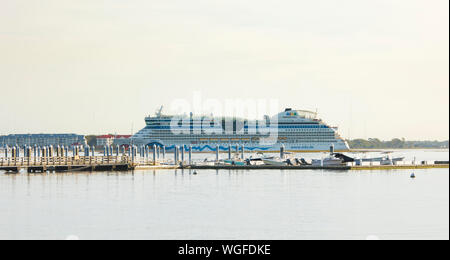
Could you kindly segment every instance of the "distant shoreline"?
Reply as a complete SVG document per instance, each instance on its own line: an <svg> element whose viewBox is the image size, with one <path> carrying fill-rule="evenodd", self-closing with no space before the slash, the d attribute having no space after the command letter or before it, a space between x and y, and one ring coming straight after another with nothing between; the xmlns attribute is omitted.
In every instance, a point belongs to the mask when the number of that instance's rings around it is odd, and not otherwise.
<svg viewBox="0 0 450 260"><path fill-rule="evenodd" d="M417 149L449 149L449 140L441 141L408 141L404 139L395 138L389 141L383 141L379 139L373 138L366 139L360 139L346 140L352 150L357 149Z"/></svg>
<svg viewBox="0 0 450 260"><path fill-rule="evenodd" d="M450 149L448 148L424 148L418 147L420 148L352 148L347 152L384 152L387 150L449 150L450 152Z"/></svg>

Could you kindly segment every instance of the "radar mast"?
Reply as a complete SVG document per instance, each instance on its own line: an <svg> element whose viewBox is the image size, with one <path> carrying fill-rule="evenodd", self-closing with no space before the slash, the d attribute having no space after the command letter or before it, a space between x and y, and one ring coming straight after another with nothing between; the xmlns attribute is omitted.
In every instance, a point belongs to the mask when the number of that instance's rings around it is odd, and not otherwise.
<svg viewBox="0 0 450 260"><path fill-rule="evenodd" d="M163 106L161 106L159 110L156 111L156 115L157 117L161 117L162 115Z"/></svg>

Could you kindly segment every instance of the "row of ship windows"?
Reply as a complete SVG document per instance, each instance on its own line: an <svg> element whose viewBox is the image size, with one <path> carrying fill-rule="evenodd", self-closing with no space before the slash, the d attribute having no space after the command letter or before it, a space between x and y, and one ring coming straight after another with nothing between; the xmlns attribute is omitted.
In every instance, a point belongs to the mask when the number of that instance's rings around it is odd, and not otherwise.
<svg viewBox="0 0 450 260"><path fill-rule="evenodd" d="M139 135L136 137L143 138L155 138L178 139L191 139L214 138L223 139L230 138L256 138L270 136L268 135L257 135L259 136L251 135L197 135ZM284 135L275 135L278 137L288 137L296 139L297 138L311 138L315 137L320 138L334 138L337 136L333 133L327 134L307 134L297 135L286 133L282 134Z"/></svg>
<svg viewBox="0 0 450 260"><path fill-rule="evenodd" d="M206 135L226 135L224 134L243 135L241 134L248 135L265 133L269 132L272 133L276 133L276 131L258 132L250 132L250 133L246 131L231 132L219 132L221 133L213 132L212 133L198 132L195 131L187 134L192 135L197 135L201 134ZM319 131L297 130L285 130L283 131L278 131L278 133L287 134L319 134L335 134L335 132L330 130L324 131ZM186 135L185 133L181 132L181 133L169 131L152 131L151 135L159 135L163 134L170 135L178 135L182 134ZM149 132L141 132L138 134L146 134Z"/></svg>
<svg viewBox="0 0 450 260"><path fill-rule="evenodd" d="M311 140L303 141L299 140L289 141L279 141L276 143L284 144L288 144L297 143L301 144L308 143L329 143L336 142L336 140L334 139L332 140ZM227 145L231 143L234 144L259 144L259 142L252 142L248 141L242 142L243 141L238 142L236 141L224 143L225 142L205 142L201 141L203 142L192 142L196 144L212 145L210 144L219 145Z"/></svg>
<svg viewBox="0 0 450 260"><path fill-rule="evenodd" d="M142 134L149 133L172 133L170 134L179 133L193 133L197 134L212 133L216 133L220 134L225 133L246 133L273 132L301 132L324 133L334 133L335 131L329 128L327 129L320 129L316 130L308 129L272 129L266 128L268 129L257 129L259 130L251 129L249 130L245 129L237 130L237 131L217 129L173 129L155 130L157 129L149 130L143 130L138 132Z"/></svg>
<svg viewBox="0 0 450 260"><path fill-rule="evenodd" d="M329 129L331 128L325 125L304 125L302 126L283 126L269 127L271 126L263 127L247 127L249 126L240 127L240 129L248 129L250 128L257 129L261 128L262 129L272 128L277 129L316 129L314 130L321 129ZM145 129L150 130L154 130L171 129L173 128L177 130L188 129L202 129L206 127L202 126L187 126L185 127L181 126L177 127L165 126L146 126ZM221 126L217 127L223 129L223 127ZM211 128L215 128L212 125ZM232 128L232 126L229 127Z"/></svg>
<svg viewBox="0 0 450 260"><path fill-rule="evenodd" d="M223 120L221 119L217 120L213 120L212 118L207 117L205 118L194 118L193 120L187 119L189 118L179 120L174 118L166 119L149 119L145 120L146 124L153 125L160 125L162 124L167 125L167 123L171 123L172 121L176 121L182 123L186 123L184 122L195 124L199 124L202 122L210 122L214 123L215 122L219 124L228 123L235 123L247 125L250 124L266 124L264 123L269 122L271 121L263 120L254 121L242 120L231 120L227 119ZM293 124L300 125L319 125L319 123L317 122L312 121L306 122L308 121L302 122L293 122L278 120L277 124L280 125L289 125Z"/></svg>
<svg viewBox="0 0 450 260"><path fill-rule="evenodd" d="M154 138L158 140L173 142L171 141L178 142L185 142L185 141L189 142L194 141L192 142L207 143L215 143L242 142L258 142L264 138L253 138L241 139L237 138L223 139L225 138L213 140L215 139L211 139L209 140L201 139L176 139L172 138L168 139L164 138ZM332 141L337 139L332 137L326 138L327 137L321 138L317 137L311 138L289 138L281 137L275 139L279 141L280 142L293 142L322 141Z"/></svg>

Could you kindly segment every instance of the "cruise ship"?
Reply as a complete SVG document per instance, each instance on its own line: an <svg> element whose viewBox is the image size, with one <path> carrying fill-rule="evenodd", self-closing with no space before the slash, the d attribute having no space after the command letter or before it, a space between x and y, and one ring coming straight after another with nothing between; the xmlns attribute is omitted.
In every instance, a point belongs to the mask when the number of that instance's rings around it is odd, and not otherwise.
<svg viewBox="0 0 450 260"><path fill-rule="evenodd" d="M163 115L162 108L153 116L149 116L145 118L146 127L132 137L132 142L136 145L152 146L156 145L169 149L173 149L177 146L187 149L191 146L193 151L202 152L209 152L219 150L228 150L230 146L237 147L244 146L246 151L259 151L264 152L279 151L282 146L288 151L298 152L315 151L328 151L332 145L336 151L348 151L349 147L346 141L338 134L337 127L330 126L317 117L317 112L302 110L294 110L290 108L271 117L266 116L261 120L250 120L239 118L233 118L206 116L182 115Z"/></svg>

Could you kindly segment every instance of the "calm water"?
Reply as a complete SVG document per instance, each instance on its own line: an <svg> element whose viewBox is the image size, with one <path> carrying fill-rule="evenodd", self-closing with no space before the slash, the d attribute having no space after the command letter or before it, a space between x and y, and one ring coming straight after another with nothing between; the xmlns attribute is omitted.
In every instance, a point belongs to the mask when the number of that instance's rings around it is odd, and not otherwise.
<svg viewBox="0 0 450 260"><path fill-rule="evenodd" d="M188 171L138 171L126 173L81 173L30 175L26 174L14 175L0 174L0 239L64 239L75 236L81 239L365 239L370 236L382 239L449 239L449 169L415 170L416 179L410 179L411 170L334 172L333 171L200 171L194 176ZM426 151L402 151L403 156L425 160L448 160L448 150L430 150Z"/></svg>

